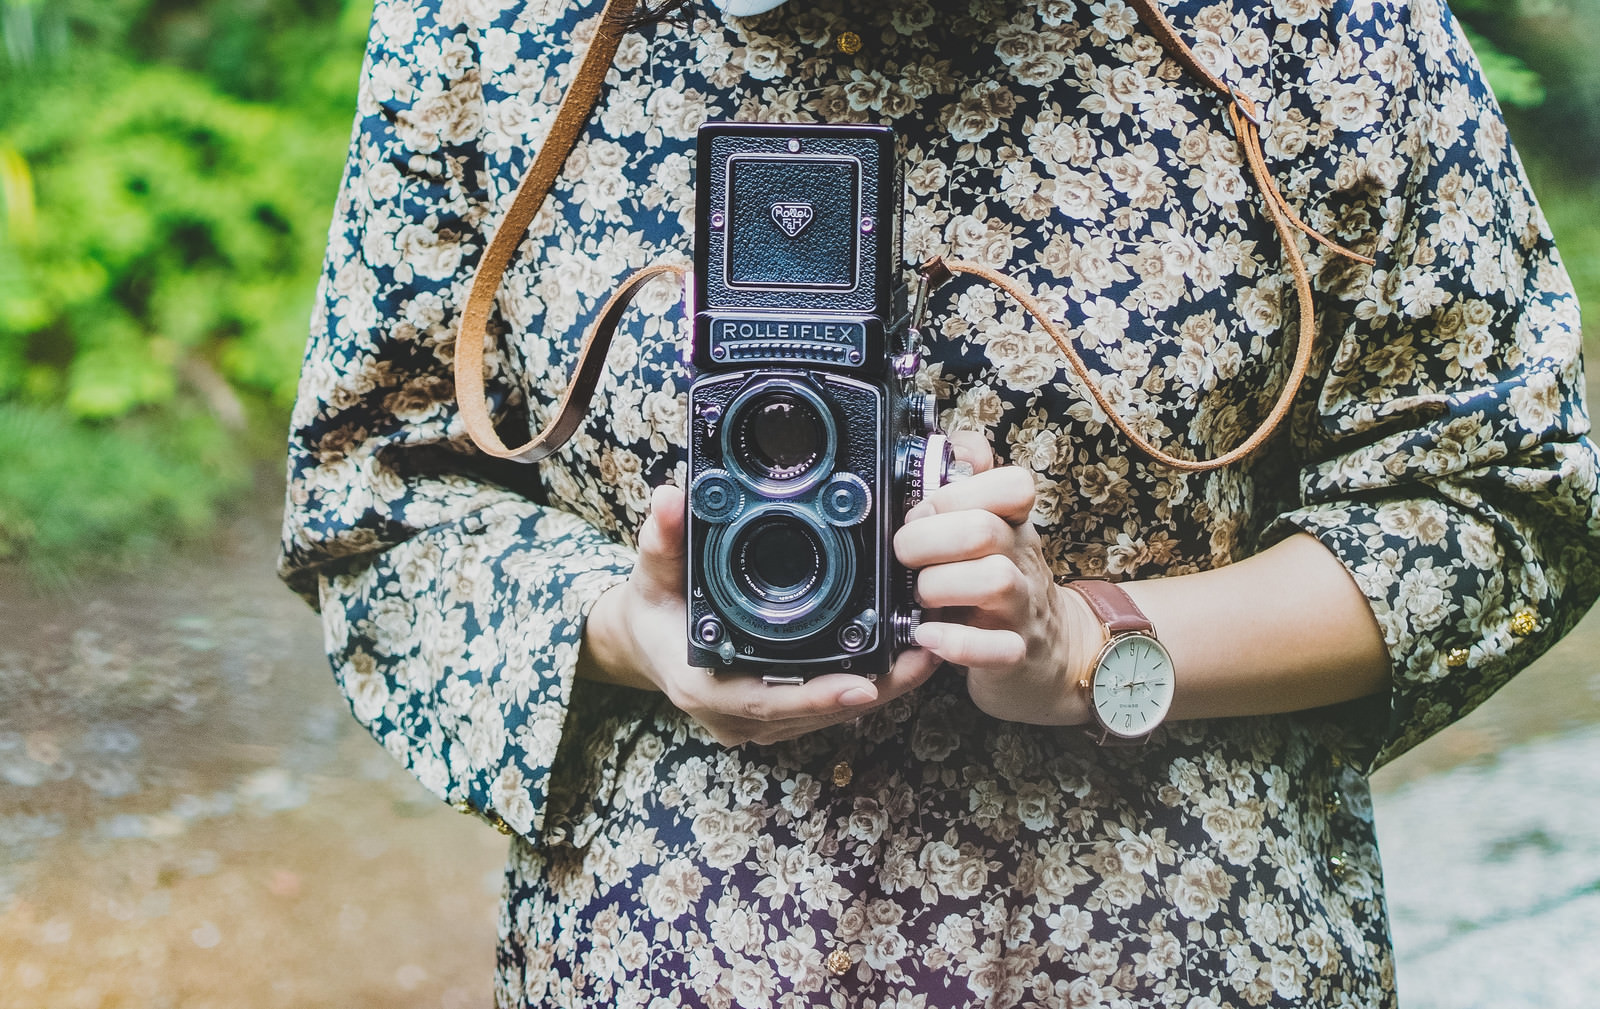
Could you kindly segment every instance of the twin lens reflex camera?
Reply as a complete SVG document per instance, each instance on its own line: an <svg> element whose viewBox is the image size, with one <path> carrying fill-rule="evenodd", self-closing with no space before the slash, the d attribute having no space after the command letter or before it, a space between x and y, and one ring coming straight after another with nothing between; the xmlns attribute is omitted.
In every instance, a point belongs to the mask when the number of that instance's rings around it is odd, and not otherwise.
<svg viewBox="0 0 1600 1009"><path fill-rule="evenodd" d="M907 388L918 364L916 325L927 287L912 293L900 270L901 180L892 129L873 126L708 123L699 130L692 351L695 375L689 393L687 577L689 661L696 666L753 673L773 682L803 682L808 676L843 669L868 676L887 671L895 650L908 646L921 616L914 606L913 573L897 565L890 540L908 508L949 478L953 455L939 424L936 398Z"/></svg>

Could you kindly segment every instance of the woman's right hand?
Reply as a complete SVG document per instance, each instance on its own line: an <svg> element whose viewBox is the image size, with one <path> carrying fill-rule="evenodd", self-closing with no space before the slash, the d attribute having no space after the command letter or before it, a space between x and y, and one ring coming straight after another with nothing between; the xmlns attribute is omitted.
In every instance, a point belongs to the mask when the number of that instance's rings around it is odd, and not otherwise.
<svg viewBox="0 0 1600 1009"><path fill-rule="evenodd" d="M939 659L920 647L901 652L888 673L874 680L843 672L815 676L802 685L772 685L750 674L716 672L688 665L685 582L685 496L679 487L660 486L654 491L650 512L639 534L639 558L628 580L606 592L595 605L586 623L578 674L591 679L661 692L724 746L776 743L855 718L922 684L939 664Z"/></svg>

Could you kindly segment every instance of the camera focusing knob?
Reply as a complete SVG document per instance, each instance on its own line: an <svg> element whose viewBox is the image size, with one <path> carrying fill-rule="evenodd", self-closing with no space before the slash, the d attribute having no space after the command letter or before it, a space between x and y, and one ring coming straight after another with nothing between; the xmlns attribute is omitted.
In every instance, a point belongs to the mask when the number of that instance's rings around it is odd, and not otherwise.
<svg viewBox="0 0 1600 1009"><path fill-rule="evenodd" d="M923 448L911 479L913 495L907 506L921 501L925 496L947 483L954 454L948 439L943 433L931 433L924 441Z"/></svg>
<svg viewBox="0 0 1600 1009"><path fill-rule="evenodd" d="M915 506L921 499L922 495L923 458L926 451L926 441L923 437L912 436L902 440L897 463L897 475L903 490L903 507L908 510Z"/></svg>
<svg viewBox="0 0 1600 1009"><path fill-rule="evenodd" d="M915 642L915 633L922 621L922 610L918 608L912 608L905 612L896 613L893 618L893 624L896 647L902 648L914 646Z"/></svg>
<svg viewBox="0 0 1600 1009"><path fill-rule="evenodd" d="M938 412L938 399L935 393L927 393L917 396L914 401L913 412L923 434L932 434L939 431Z"/></svg>

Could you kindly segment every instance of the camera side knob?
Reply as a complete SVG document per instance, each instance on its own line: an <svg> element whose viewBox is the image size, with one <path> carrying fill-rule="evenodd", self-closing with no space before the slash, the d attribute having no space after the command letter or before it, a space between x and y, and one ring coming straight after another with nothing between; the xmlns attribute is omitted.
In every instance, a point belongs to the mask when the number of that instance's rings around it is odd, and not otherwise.
<svg viewBox="0 0 1600 1009"><path fill-rule="evenodd" d="M840 473L833 476L822 492L820 503L825 520L834 526L847 527L856 525L865 519L871 508L872 497L870 488L862 478L852 473Z"/></svg>
<svg viewBox="0 0 1600 1009"><path fill-rule="evenodd" d="M700 474L692 483L689 497L691 509L696 517L706 522L716 524L730 521L742 511L745 498L744 493L737 481L726 470L714 469Z"/></svg>
<svg viewBox="0 0 1600 1009"><path fill-rule="evenodd" d="M906 611L896 613L892 620L896 648L907 648L915 645L915 633L922 621L922 612L921 608L912 607Z"/></svg>
<svg viewBox="0 0 1600 1009"><path fill-rule="evenodd" d="M939 432L939 419L938 398L936 394L927 393L916 396L912 403L911 416L922 434L929 435Z"/></svg>
<svg viewBox="0 0 1600 1009"><path fill-rule="evenodd" d="M933 433L924 438L912 438L905 457L906 509L913 507L929 493L948 482L954 457L951 445L947 437L940 433Z"/></svg>

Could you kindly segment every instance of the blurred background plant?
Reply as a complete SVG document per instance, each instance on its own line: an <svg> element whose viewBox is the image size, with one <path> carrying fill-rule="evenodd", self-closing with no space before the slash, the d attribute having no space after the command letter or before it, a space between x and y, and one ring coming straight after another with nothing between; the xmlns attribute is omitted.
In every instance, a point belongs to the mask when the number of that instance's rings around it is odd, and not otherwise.
<svg viewBox="0 0 1600 1009"><path fill-rule="evenodd" d="M260 485L254 475L277 460L349 125L371 0L0 0L0 503L0 564L20 562L36 580L59 580L89 564L118 564L174 540L201 534L228 503ZM1600 67L1600 0L1462 0L1456 5L1491 76L1585 301L1588 332L1600 331Z"/></svg>
<svg viewBox="0 0 1600 1009"><path fill-rule="evenodd" d="M35 579L57 580L90 564L118 564L161 544L205 532L220 509L252 486L255 468L279 454L352 111L372 0L0 0L0 201L0 559L22 560Z"/></svg>

